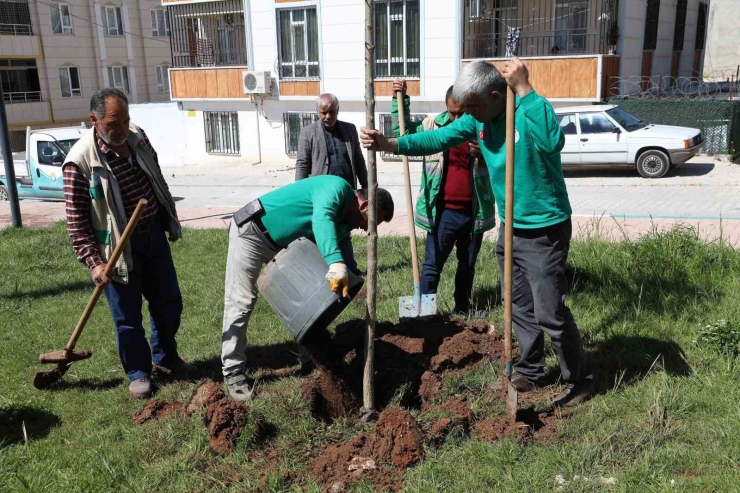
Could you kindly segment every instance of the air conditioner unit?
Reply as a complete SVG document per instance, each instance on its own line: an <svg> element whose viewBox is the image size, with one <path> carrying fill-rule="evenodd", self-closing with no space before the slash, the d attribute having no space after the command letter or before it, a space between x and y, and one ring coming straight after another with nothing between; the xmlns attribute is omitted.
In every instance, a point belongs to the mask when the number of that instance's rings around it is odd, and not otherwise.
<svg viewBox="0 0 740 493"><path fill-rule="evenodd" d="M243 89L245 94L271 94L271 74L269 71L261 72L256 72L244 71L242 75L243 79Z"/></svg>

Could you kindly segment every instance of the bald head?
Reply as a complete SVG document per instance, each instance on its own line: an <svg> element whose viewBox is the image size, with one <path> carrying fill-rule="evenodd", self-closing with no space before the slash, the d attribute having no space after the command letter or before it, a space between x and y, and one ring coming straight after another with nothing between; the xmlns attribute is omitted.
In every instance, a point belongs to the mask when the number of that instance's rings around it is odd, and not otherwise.
<svg viewBox="0 0 740 493"><path fill-rule="evenodd" d="M339 108L339 103L337 98L332 94L326 93L319 96L316 103L318 116L326 128L331 128L336 125Z"/></svg>

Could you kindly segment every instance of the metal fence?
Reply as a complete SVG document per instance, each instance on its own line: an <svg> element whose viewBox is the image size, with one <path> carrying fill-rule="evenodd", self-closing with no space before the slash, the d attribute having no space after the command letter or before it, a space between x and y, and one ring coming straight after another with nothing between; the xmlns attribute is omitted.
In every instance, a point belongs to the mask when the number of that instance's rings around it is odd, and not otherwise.
<svg viewBox="0 0 740 493"><path fill-rule="evenodd" d="M247 64L247 50L244 20L243 2L239 0L224 0L216 2L172 5L168 7L169 22L171 34L172 67L182 67L240 66Z"/></svg>
<svg viewBox="0 0 740 493"><path fill-rule="evenodd" d="M4 98L3 97L5 104L16 104L34 102L38 102L42 101L41 96L41 92L37 91L31 92L8 92L3 94Z"/></svg>
<svg viewBox="0 0 740 493"><path fill-rule="evenodd" d="M317 113L302 113L288 112L283 115L285 134L285 143L286 155L293 156L297 155L299 138L302 128L318 120L319 118Z"/></svg>
<svg viewBox="0 0 740 493"><path fill-rule="evenodd" d="M517 27L521 29L519 56L536 56L566 54L603 54L615 51L619 33L617 14L620 8L617 0L513 0L464 0L464 16L463 59L505 57L507 27Z"/></svg>
<svg viewBox="0 0 740 493"><path fill-rule="evenodd" d="M690 99L662 100L646 98L610 98L609 103L618 105L636 117L649 123L681 126L700 129L705 137L704 152L711 154L729 154L733 160L740 157L740 101L733 101L713 99Z"/></svg>
<svg viewBox="0 0 740 493"><path fill-rule="evenodd" d="M0 34L11 35L32 35L32 29L31 20L28 2L25 0L0 0Z"/></svg>

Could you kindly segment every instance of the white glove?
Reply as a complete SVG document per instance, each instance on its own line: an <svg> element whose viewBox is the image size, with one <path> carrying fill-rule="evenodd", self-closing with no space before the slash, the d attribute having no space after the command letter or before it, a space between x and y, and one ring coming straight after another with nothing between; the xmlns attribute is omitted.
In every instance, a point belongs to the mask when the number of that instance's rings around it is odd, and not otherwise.
<svg viewBox="0 0 740 493"><path fill-rule="evenodd" d="M329 283L331 290L336 294L342 297L348 297L348 273L346 265L343 263L332 263L326 275L326 279Z"/></svg>

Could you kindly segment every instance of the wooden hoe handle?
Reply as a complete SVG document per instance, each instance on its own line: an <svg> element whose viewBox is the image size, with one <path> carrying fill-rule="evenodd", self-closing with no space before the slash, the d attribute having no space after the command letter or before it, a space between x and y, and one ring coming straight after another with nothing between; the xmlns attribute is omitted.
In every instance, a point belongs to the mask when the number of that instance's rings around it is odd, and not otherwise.
<svg viewBox="0 0 740 493"><path fill-rule="evenodd" d="M140 199L133 214L128 223L115 248L107 262L106 267L104 272L106 277L110 278L121 255L140 218L147 204L147 199ZM65 348L65 352L71 352L74 348L98 300L104 291L104 286L97 284Z"/></svg>
<svg viewBox="0 0 740 493"><path fill-rule="evenodd" d="M513 228L514 216L513 212L514 198L514 174L515 152L515 108L516 96L512 89L508 87L506 110L506 167L505 190L505 225L504 258L504 325L506 373L507 378L511 379L512 343L512 286L513 264Z"/></svg>

